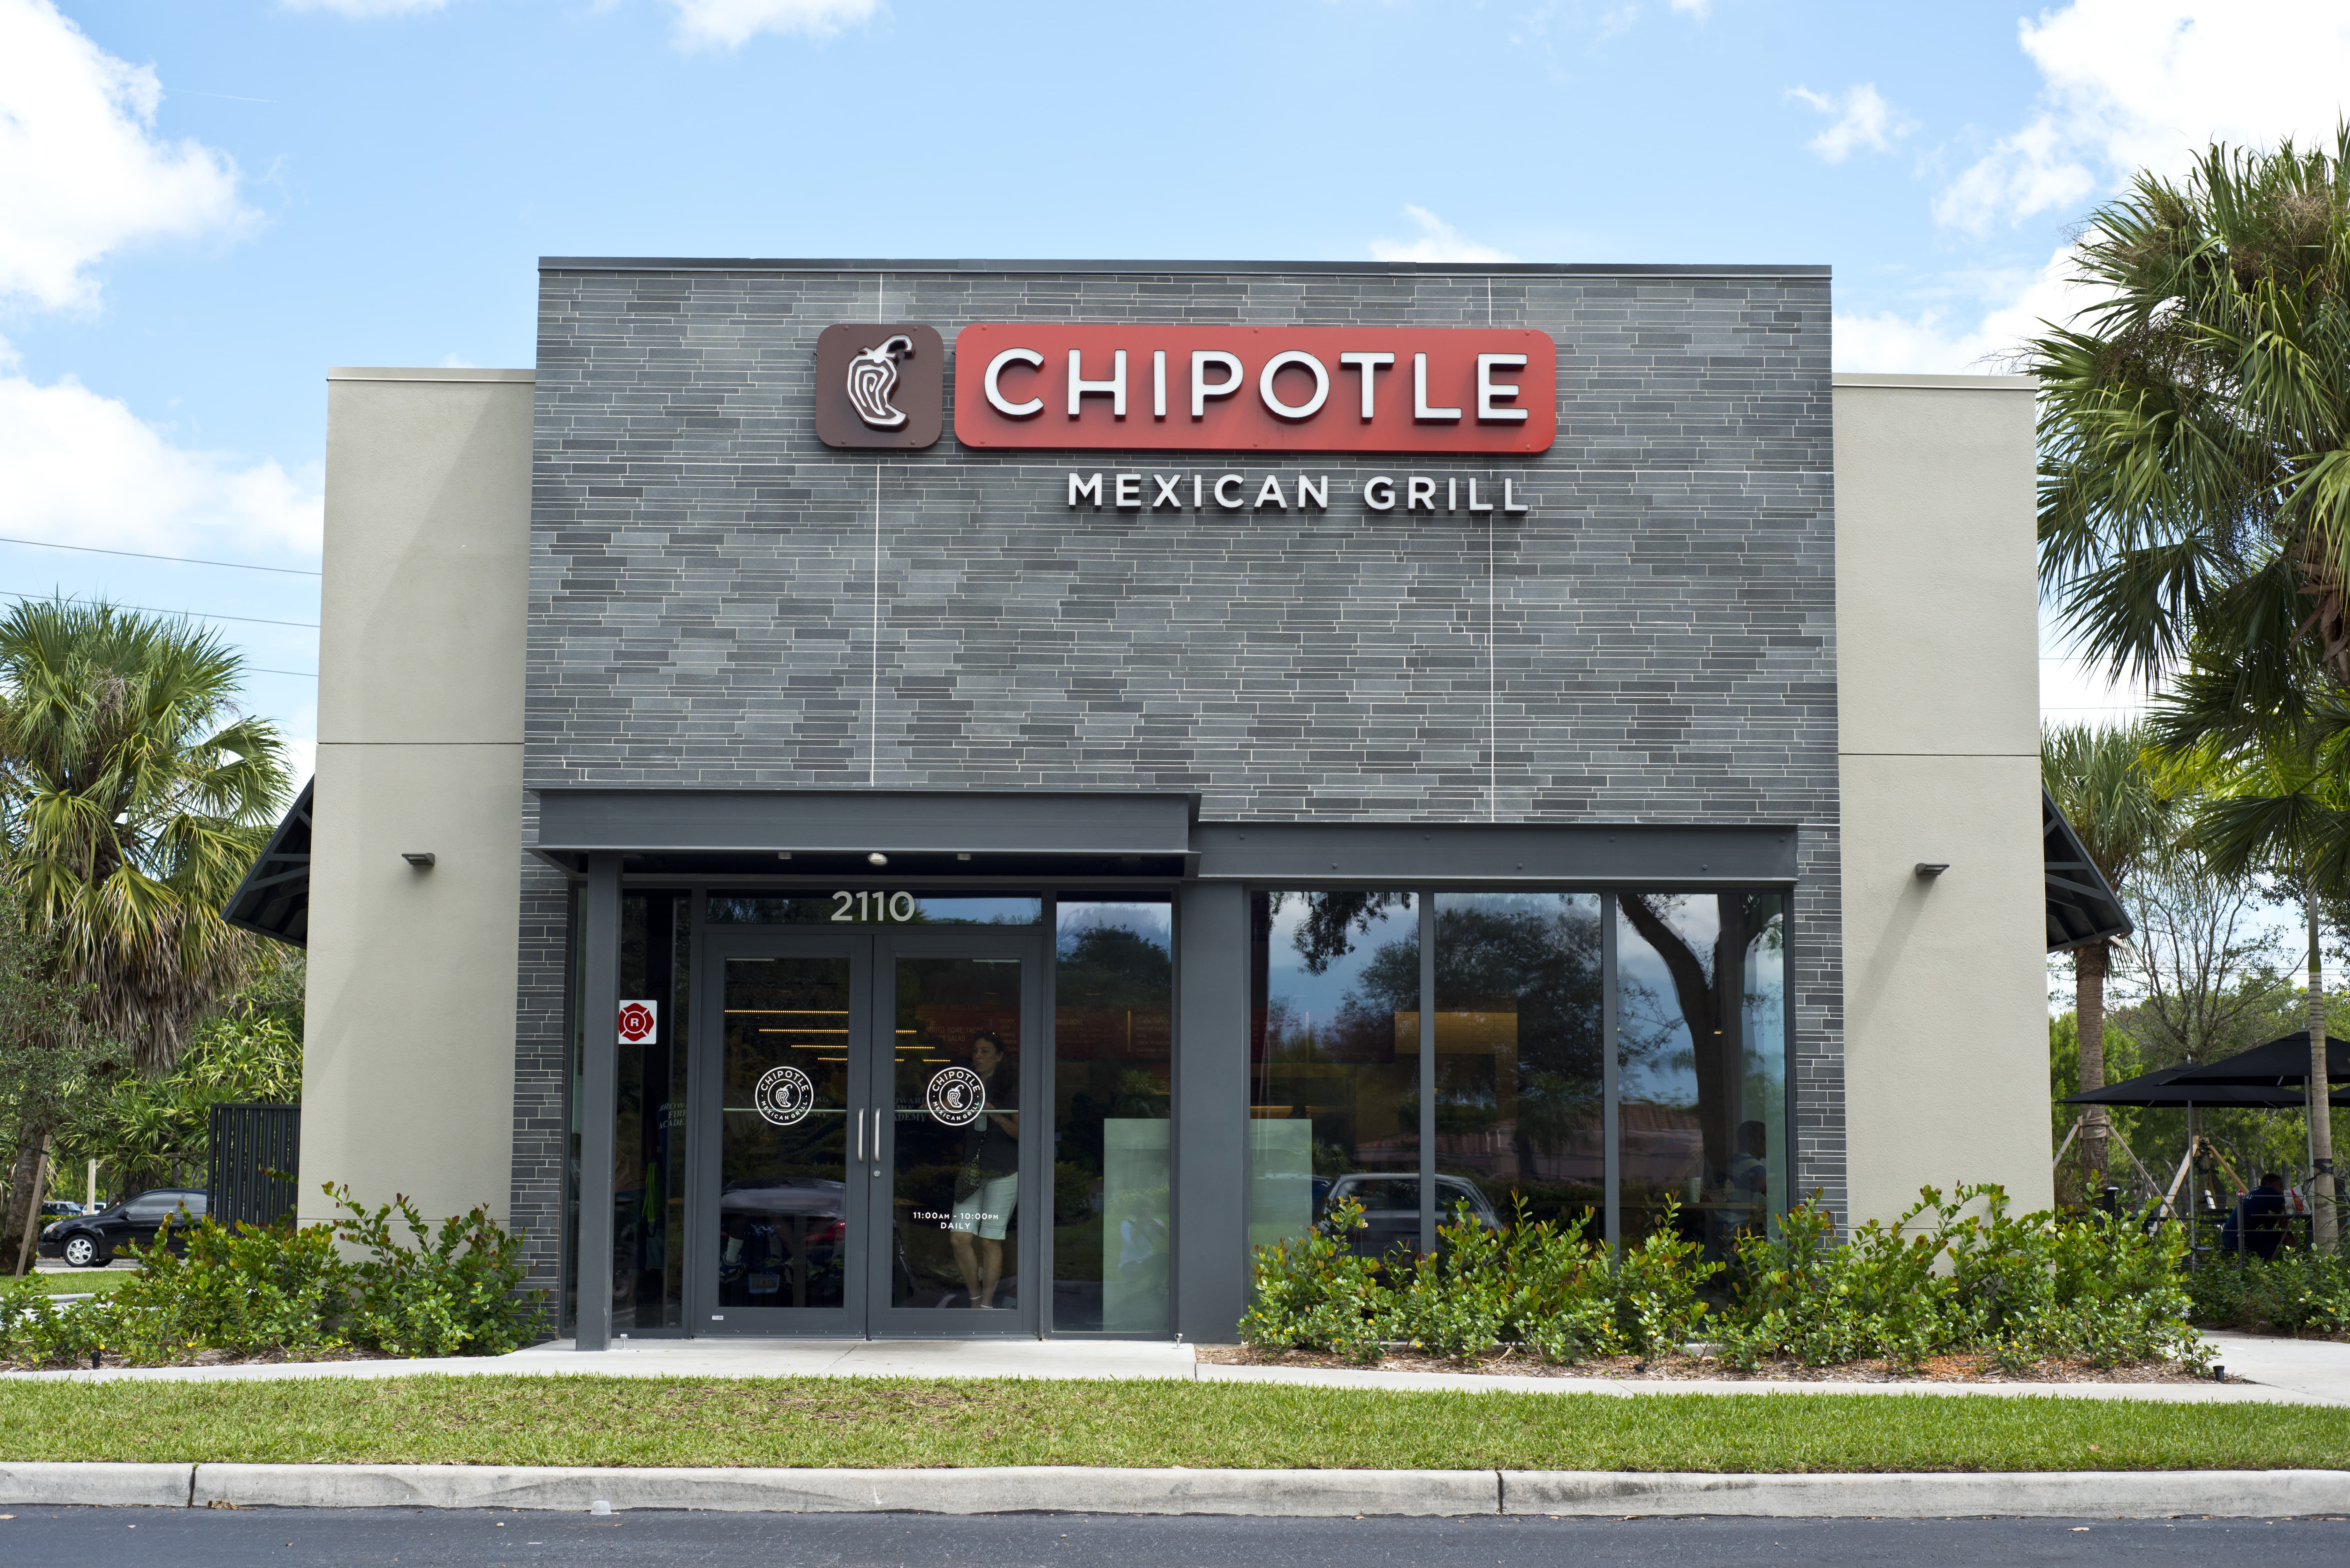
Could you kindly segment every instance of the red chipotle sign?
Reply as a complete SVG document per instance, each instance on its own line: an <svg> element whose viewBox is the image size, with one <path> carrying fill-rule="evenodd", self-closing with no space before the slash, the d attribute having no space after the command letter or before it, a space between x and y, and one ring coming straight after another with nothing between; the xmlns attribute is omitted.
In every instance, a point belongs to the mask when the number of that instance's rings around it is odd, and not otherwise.
<svg viewBox="0 0 2350 1568"><path fill-rule="evenodd" d="M1556 431L1556 353L1554 339L1540 330L1488 328L1286 327L997 324L966 326L955 339L954 434L964 446L982 449L1532 454L1549 449Z"/></svg>

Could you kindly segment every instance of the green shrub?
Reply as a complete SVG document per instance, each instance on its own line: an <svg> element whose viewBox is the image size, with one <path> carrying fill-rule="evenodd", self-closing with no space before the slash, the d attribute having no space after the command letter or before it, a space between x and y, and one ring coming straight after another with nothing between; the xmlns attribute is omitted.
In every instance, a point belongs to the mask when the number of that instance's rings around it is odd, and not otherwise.
<svg viewBox="0 0 2350 1568"><path fill-rule="evenodd" d="M1345 1241L1362 1223L1358 1208L1344 1203L1305 1239L1258 1251L1257 1302L1243 1323L1243 1338L1254 1348L1315 1348L1375 1361L1384 1341L1401 1341L1438 1355L1471 1360L1507 1344L1560 1364L1613 1352L1666 1355L1711 1328L1726 1362L1747 1370L1784 1356L1815 1367L1877 1358L1913 1368L1931 1355L1981 1353L2017 1371L2050 1357L2083 1357L2100 1366L2166 1357L2199 1371L2210 1357L2191 1327L2182 1233L2104 1216L2012 1215L2002 1189L1981 1184L1943 1193L1929 1187L1891 1226L1871 1221L1838 1244L1832 1216L1814 1200L1738 1240L1727 1304L1715 1314L1700 1293L1723 1268L1679 1233L1678 1207L1669 1203L1652 1234L1611 1262L1607 1247L1586 1237L1587 1215L1563 1227L1528 1220L1522 1205L1510 1226L1494 1231L1459 1208L1433 1254L1387 1270L1352 1255ZM2297 1314L2297 1323L2350 1324L2350 1271L2306 1266L2291 1285L2235 1271L2225 1303L2216 1289L2197 1299L2201 1311Z"/></svg>
<svg viewBox="0 0 2350 1568"><path fill-rule="evenodd" d="M2192 1320L2204 1326L2263 1334L2330 1336L2350 1334L2350 1255L2286 1248L2270 1262L2250 1254L2222 1254L2205 1262L2187 1278Z"/></svg>
<svg viewBox="0 0 2350 1568"><path fill-rule="evenodd" d="M404 1356L504 1354L530 1341L543 1315L539 1296L523 1293L522 1238L494 1224L484 1208L432 1228L405 1197L371 1210L351 1201L347 1189L327 1188L344 1216L328 1224L223 1227L208 1218L183 1231L184 1256L160 1246L140 1254L140 1271L106 1296L60 1304L27 1278L0 1290L0 1359L38 1365L83 1365L96 1353L137 1365L185 1361L208 1349L250 1357L278 1353L297 1360L351 1347ZM414 1240L407 1246L394 1233L395 1212Z"/></svg>
<svg viewBox="0 0 2350 1568"><path fill-rule="evenodd" d="M1255 1301L1239 1323L1243 1343L1257 1350L1321 1349L1367 1362L1379 1359L1391 1295L1378 1281L1377 1264L1352 1252L1350 1236L1366 1227L1359 1202L1344 1198L1303 1237L1255 1249Z"/></svg>

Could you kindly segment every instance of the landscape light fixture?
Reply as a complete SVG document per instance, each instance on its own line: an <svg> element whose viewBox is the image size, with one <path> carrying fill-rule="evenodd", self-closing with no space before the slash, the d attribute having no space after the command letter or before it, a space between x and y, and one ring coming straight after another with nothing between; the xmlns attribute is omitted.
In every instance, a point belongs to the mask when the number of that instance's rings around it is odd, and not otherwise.
<svg viewBox="0 0 2350 1568"><path fill-rule="evenodd" d="M1921 879L1931 879L1937 877L1949 869L1949 863L1938 863L1919 862L1914 867L1916 876Z"/></svg>
<svg viewBox="0 0 2350 1568"><path fill-rule="evenodd" d="M436 863L436 856L432 852L403 852L402 858L412 867L419 869L431 869Z"/></svg>

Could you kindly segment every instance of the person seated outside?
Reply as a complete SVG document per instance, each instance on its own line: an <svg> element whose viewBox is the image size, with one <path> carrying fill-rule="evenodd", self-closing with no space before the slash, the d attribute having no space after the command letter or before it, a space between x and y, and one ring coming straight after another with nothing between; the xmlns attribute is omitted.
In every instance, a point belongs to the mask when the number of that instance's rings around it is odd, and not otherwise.
<svg viewBox="0 0 2350 1568"><path fill-rule="evenodd" d="M2241 1199L2237 1207L2243 1247L2266 1260L2273 1260L2284 1241L2286 1203L2282 1175L2264 1171L2258 1186Z"/></svg>

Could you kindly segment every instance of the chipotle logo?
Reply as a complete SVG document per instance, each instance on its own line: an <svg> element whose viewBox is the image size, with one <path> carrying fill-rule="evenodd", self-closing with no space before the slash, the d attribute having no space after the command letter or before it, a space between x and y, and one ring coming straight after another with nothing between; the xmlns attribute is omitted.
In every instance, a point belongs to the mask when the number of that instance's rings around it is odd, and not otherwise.
<svg viewBox="0 0 2350 1568"><path fill-rule="evenodd" d="M940 334L932 327L912 324L843 325L827 327L818 337L816 378L816 426L818 438L832 447L849 449L920 449L935 444L942 430L945 350Z"/></svg>
<svg viewBox="0 0 2350 1568"><path fill-rule="evenodd" d="M1149 450L1533 454L1551 448L1556 431L1556 348L1549 334L1529 329L1471 328L1288 327L973 324L957 335L954 430L959 442L977 449Z"/></svg>

